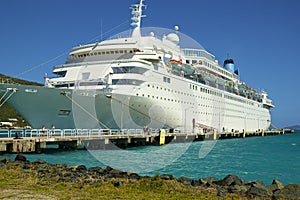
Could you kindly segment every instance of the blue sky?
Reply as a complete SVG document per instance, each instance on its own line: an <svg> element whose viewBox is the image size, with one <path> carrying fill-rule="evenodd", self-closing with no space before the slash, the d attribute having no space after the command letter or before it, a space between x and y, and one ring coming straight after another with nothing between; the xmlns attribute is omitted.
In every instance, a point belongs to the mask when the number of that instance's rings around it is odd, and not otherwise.
<svg viewBox="0 0 300 200"><path fill-rule="evenodd" d="M300 1L296 0L186 0L182 1L166 0L145 0L147 7L144 13L148 16L143 19L142 26L147 27L160 27L172 29L174 25L180 25L180 31L196 40L207 50L215 55L221 63L227 57L227 53L235 60L235 64L240 70L241 80L253 87L266 90L276 106L272 111L272 124L278 127L289 125L300 124L300 91L299 84L300 68L299 64L300 30ZM0 0L0 73L34 81L42 82L44 73L50 74L53 66L64 62L68 52L73 46L101 39L100 33L107 33L102 37L105 39L112 35L130 28L130 14L129 5L140 0L116 0L112 1L92 0L77 1L67 0ZM114 27L118 27L111 31Z"/></svg>

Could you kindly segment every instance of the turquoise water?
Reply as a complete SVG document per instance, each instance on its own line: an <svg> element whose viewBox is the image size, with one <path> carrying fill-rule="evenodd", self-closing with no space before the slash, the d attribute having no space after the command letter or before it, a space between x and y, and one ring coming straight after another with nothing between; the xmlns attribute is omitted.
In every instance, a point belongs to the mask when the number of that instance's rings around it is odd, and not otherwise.
<svg viewBox="0 0 300 200"><path fill-rule="evenodd" d="M183 176L196 179L211 176L218 178L223 178L229 174L234 174L248 181L257 180L261 180L266 184L271 184L273 179L277 179L285 184L296 183L300 183L300 131L293 134L289 134L263 137L254 137L243 139L238 139L218 140L215 144L210 152L203 158L199 158L199 151L206 142L195 142L191 144L185 153L176 160L165 167L161 169L157 169L150 172L138 173L142 175L165 174L172 174L177 177ZM70 165L84 165L88 167L100 166L104 168L104 165L92 156L90 152L85 150L69 151L48 150L45 154L29 154L25 156L31 161L38 159L42 159L50 163L62 163ZM167 147L150 146L130 149L130 152L141 153L156 151L159 153L161 149ZM103 156L107 155L107 159L118 161L113 156L113 151L101 151ZM156 159L151 158L146 162L141 163L141 168L146 167L156 162ZM16 154L5 154L0 157L9 157L12 161ZM177 148L181 148L183 144L169 144ZM158 155L157 160L161 157L165 155ZM123 157L120 161L124 162ZM128 168L124 166L123 170ZM118 153L123 152L121 149Z"/></svg>

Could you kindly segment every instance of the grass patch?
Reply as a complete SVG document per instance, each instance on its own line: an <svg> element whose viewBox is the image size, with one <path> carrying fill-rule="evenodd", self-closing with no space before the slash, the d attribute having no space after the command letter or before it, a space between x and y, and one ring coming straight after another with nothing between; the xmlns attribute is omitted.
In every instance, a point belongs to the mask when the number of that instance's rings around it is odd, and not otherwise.
<svg viewBox="0 0 300 200"><path fill-rule="evenodd" d="M51 199L69 200L70 199L152 199L172 199L222 199L216 195L215 191L209 191L206 189L200 187L186 186L175 180L164 180L157 176L149 178L141 178L140 180L120 178L112 178L108 180L96 183L90 184L85 183L84 181L76 183L72 182L58 182L56 178L52 177L48 174L40 178L37 172L33 170L26 170L22 169L18 166L11 166L10 169L0 169L0 184L1 192L0 199ZM224 199L241 199L236 195L231 195Z"/></svg>

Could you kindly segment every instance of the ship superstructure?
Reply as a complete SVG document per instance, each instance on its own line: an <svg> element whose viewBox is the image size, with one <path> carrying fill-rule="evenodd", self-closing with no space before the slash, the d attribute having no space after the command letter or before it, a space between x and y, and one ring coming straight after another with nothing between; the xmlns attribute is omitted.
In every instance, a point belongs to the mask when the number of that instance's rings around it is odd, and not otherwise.
<svg viewBox="0 0 300 200"><path fill-rule="evenodd" d="M54 123L57 128L91 128L127 129L144 128L142 127L176 129L187 132L192 131L204 131L208 129L215 129L219 131L232 131L268 129L271 123L270 109L274 107L266 92L260 92L240 81L232 59L226 59L223 65L219 64L214 55L208 52L200 44L188 45L184 44L186 36L178 31L178 25L174 31L160 28L141 28L143 0L138 4L134 4L131 8L133 29L101 42L74 47L67 58L65 64L54 67L53 72L57 77L51 78L45 78L45 87L18 85L0 85L1 89L18 88L8 102L19 111L32 126L38 128L43 125L50 126Z"/></svg>

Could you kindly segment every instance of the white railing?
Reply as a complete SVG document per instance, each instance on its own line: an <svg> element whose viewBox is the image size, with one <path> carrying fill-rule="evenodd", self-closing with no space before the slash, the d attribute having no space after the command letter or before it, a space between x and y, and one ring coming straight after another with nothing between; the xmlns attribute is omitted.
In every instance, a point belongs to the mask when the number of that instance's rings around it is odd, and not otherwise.
<svg viewBox="0 0 300 200"><path fill-rule="evenodd" d="M46 130L40 129L0 129L0 138L6 138L27 137L44 137L42 136L51 137L49 136L62 137L70 136L79 137L90 137L108 135L139 135L151 133L156 134L154 133L159 133L159 129L150 129L149 132L145 133L143 129L44 129Z"/></svg>

